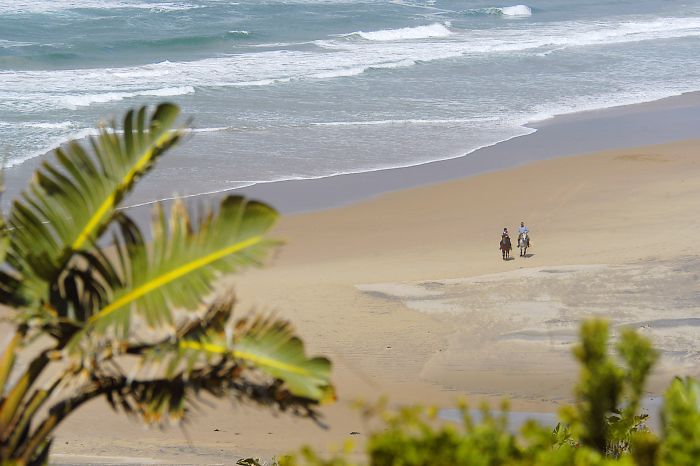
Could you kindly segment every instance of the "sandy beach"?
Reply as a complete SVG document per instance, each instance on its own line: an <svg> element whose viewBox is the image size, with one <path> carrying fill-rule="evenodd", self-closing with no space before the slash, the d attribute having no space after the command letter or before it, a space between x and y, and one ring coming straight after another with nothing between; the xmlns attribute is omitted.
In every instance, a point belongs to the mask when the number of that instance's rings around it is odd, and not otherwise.
<svg viewBox="0 0 700 466"><path fill-rule="evenodd" d="M502 397L510 398L516 411L552 412L569 400L576 370L569 353L580 321L591 316L609 319L614 330L632 326L653 339L663 355L649 388L649 396L659 395L672 375L699 374L700 337L700 261L696 252L696 237L700 227L700 139L620 149L529 163L523 166L386 194L342 208L284 216L273 234L287 242L265 269L249 271L231 280L241 299L241 312L251 309L274 312L293 320L312 353L327 355L333 360L339 403L324 409L326 430L309 422L218 402L193 416L189 425L163 432L144 430L133 422L112 414L100 401L84 407L62 427L54 447L56 463L114 462L106 457L127 457L130 463L231 463L234 457L250 455L270 457L309 443L325 450L351 436L360 442L367 427L351 407L352 400L373 401L386 394L396 404L417 402L449 407L460 396L474 403L484 399L494 404ZM530 227L533 243L527 258L502 261L497 243L503 226L514 231L521 219Z"/></svg>

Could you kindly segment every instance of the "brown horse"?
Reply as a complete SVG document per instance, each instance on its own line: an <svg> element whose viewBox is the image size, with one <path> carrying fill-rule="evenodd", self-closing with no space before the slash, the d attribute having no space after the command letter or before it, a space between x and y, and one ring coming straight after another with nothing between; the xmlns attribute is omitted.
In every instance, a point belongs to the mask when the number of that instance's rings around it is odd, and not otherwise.
<svg viewBox="0 0 700 466"><path fill-rule="evenodd" d="M512 248L511 243L509 236L503 235L501 240L500 243L499 249L501 250L503 260L507 260L511 257L509 255Z"/></svg>

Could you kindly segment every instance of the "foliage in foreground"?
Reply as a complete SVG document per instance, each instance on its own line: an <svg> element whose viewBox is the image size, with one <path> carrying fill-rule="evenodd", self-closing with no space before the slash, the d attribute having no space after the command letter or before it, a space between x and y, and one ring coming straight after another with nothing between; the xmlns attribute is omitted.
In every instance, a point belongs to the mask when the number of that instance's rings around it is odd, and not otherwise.
<svg viewBox="0 0 700 466"><path fill-rule="evenodd" d="M460 406L461 421L458 425L437 419L438 410L419 407L408 407L392 412L380 408L368 411L371 417L381 416L385 427L370 434L366 446L367 459L362 463L374 466L447 466L458 465L481 466L511 465L526 466L594 466L615 465L638 466L697 466L700 462L700 383L693 379L675 379L665 393L661 415L662 431L658 436L652 433L643 425L647 415L638 414L644 385L657 356L648 340L630 330L624 331L616 347L621 366L608 353L608 326L602 321L589 321L581 327L581 343L573 351L581 366L580 378L575 388L575 404L560 411L561 423L553 430L531 420L527 422L516 435L508 430L507 404L503 414L495 415L483 406L480 422L475 422L466 405ZM304 448L299 455L281 458L281 466L348 466L355 465L346 452L326 459L309 448Z"/></svg>
<svg viewBox="0 0 700 466"><path fill-rule="evenodd" d="M306 357L302 343L286 321L258 315L232 322L234 300L230 294L212 299L210 295L217 277L260 262L275 243L263 236L275 221L276 212L269 206L235 196L226 197L216 210L206 210L193 219L183 203L174 202L168 215L158 203L153 210L150 245L136 223L118 206L135 184L183 134L175 125L180 111L174 104L161 104L151 115L146 108L126 113L122 130L104 129L84 147L74 141L56 152L56 162L44 162L29 186L13 204L7 219L0 217L0 304L10 307L15 331L0 358L0 463L17 465L46 463L53 433L63 420L86 401L103 396L114 409L138 416L149 425L184 418L199 395L230 396L314 418L316 404L333 397L328 359Z"/></svg>

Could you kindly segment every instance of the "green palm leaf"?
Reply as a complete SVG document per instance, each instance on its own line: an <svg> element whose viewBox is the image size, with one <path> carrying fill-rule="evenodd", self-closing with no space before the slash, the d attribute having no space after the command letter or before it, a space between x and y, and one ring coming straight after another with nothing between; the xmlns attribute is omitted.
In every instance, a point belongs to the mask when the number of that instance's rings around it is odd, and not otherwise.
<svg viewBox="0 0 700 466"><path fill-rule="evenodd" d="M47 282L51 282L62 269L75 251L85 248L98 238L112 219L116 209L126 193L130 191L136 181L152 167L155 160L178 140L182 133L172 130L180 110L175 104L160 104L147 121L147 112L145 106L137 112L131 111L125 115L122 135L111 129L101 129L99 136L90 138L91 156L83 146L74 141L56 151L57 164L44 162L36 174L29 187L13 205L9 217L9 225L12 229L8 262L24 276L24 292L30 299L45 296Z"/></svg>
<svg viewBox="0 0 700 466"><path fill-rule="evenodd" d="M214 353L201 351L196 345L225 345L228 340L226 330L232 314L235 300L229 295L226 299L219 298L210 305L204 315L193 320L188 320L180 324L174 337L160 343L130 346L127 350L129 354L141 356L140 367L148 367L147 373L156 372L169 380L180 376L186 381L195 370L203 366L218 366L225 358L226 354L218 352ZM195 347L188 347L193 343Z"/></svg>
<svg viewBox="0 0 700 466"><path fill-rule="evenodd" d="M275 242L264 238L263 234L272 226L278 214L269 206L237 196L229 196L223 200L217 214L207 213L194 230L189 215L182 202L175 201L168 220L159 204L154 208L153 236L152 247L148 247L136 225L123 215L119 217L122 239L117 246L119 264L111 269L121 271L122 278L112 285L115 289L110 303L90 315L85 323L85 329L101 333L111 329L122 339L128 335L134 316L138 316L152 326L172 323L174 309L190 310L199 307L204 296L210 292L213 281L222 273L232 272L241 266L258 264Z"/></svg>
<svg viewBox="0 0 700 466"><path fill-rule="evenodd" d="M202 320L203 325L191 327L191 331L183 332L178 339L154 346L143 352L143 365L149 367L149 374L156 368L167 378L182 378L186 380L203 366L225 367L233 364L245 370L239 372L239 377L245 378L246 370L260 371L275 379L283 382L285 387L292 395L319 402L329 401L334 395L330 381L331 364L328 359L320 357L309 358L305 354L303 343L294 333L290 324L286 321L270 317L258 316L249 321L243 320L238 323L234 332L227 332L224 327L211 326L209 322L224 313L231 315L221 304L214 304ZM204 328L208 330L203 332L199 328Z"/></svg>
<svg viewBox="0 0 700 466"><path fill-rule="evenodd" d="M244 362L247 366L261 370L273 377L283 381L292 394L312 399L321 402L329 401L335 397L330 382L331 365L329 359L322 357L309 358L305 356L303 342L294 335L289 322L259 317L241 326L234 340L232 354L234 359Z"/></svg>

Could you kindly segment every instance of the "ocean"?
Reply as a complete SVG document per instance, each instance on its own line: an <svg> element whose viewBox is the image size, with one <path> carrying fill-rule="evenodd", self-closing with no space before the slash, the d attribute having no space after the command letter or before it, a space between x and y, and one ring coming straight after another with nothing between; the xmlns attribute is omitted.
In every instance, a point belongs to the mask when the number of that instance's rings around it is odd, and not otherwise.
<svg viewBox="0 0 700 466"><path fill-rule="evenodd" d="M561 114L654 100L700 89L700 0L534 0L526 5L469 0L344 1L340 0L170 0L0 0L0 154L8 167L34 162L64 141L93 134L98 123L135 106L169 100L178 103L192 120L189 140L178 148L160 175L168 192L150 191L139 200L175 194L190 195L279 180L315 178L408 166L464 156L479 148L535 131L525 124Z"/></svg>

